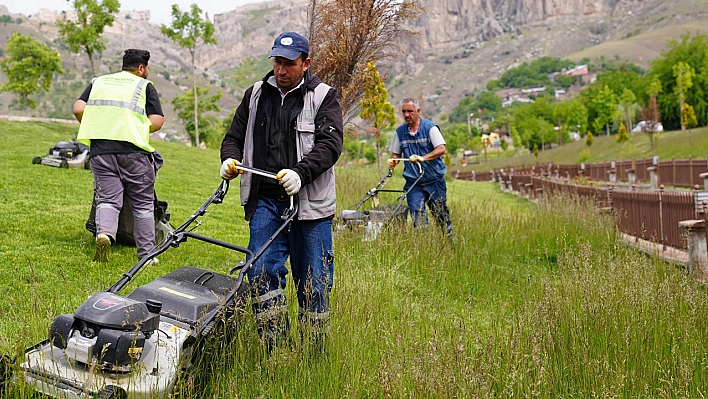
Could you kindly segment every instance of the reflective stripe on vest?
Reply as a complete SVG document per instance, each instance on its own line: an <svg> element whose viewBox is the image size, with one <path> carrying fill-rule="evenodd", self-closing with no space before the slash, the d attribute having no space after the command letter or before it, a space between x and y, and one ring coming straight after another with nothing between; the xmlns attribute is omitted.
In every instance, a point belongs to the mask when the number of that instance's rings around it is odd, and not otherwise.
<svg viewBox="0 0 708 399"><path fill-rule="evenodd" d="M111 106L123 108L126 108L139 114L143 116L147 116L144 108L137 105L141 94L143 89L148 82L148 79L140 79L135 89L130 103L121 101L111 100L101 100L89 99L86 105L95 106Z"/></svg>

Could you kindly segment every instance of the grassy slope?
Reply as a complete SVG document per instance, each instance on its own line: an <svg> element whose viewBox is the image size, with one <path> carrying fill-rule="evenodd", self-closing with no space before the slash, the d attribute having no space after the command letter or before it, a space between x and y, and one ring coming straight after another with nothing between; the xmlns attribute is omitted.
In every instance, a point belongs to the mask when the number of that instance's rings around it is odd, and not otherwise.
<svg viewBox="0 0 708 399"><path fill-rule="evenodd" d="M677 270L629 251L617 243L611 221L588 206L571 202L552 203L538 208L498 191L497 185L452 181L448 186L457 246L450 249L436 228L415 232L403 226L391 226L374 242L362 242L359 232L337 232L335 243L337 257L331 333L327 357L309 357L297 339L268 359L259 345L250 311L237 338L216 348L222 354L207 365L209 384L199 393L186 389L182 397L326 397L529 397L539 393L548 397L677 396L698 397L708 392L706 347L708 311L703 305L708 298L704 288ZM90 205L92 179L89 171L60 169L30 164L32 156L45 154L48 147L75 134L75 126L1 122L0 164L0 211L6 222L0 246L0 351L21 354L22 348L44 338L47 327L56 314L71 312L92 293L113 283L135 260L135 248L114 248L109 265L92 264L93 240L83 227ZM218 185L218 152L197 150L168 143L155 144L167 160L157 182L158 195L169 202L174 224L183 220L201 204ZM176 267L189 264L223 272L241 258L225 250L191 241L162 255L160 264L137 277L141 283ZM214 207L197 232L240 244L248 239L235 186L223 205ZM339 208L353 204L379 179L371 168L337 168ZM22 385L12 386L9 397L32 397ZM388 187L400 187L400 169ZM290 301L290 314L294 319L298 307ZM295 298L289 283L289 298Z"/></svg>
<svg viewBox="0 0 708 399"><path fill-rule="evenodd" d="M673 157L677 159L704 158L708 152L708 128L700 128L691 130L662 132L654 142L654 149L651 148L649 136L643 133L633 133L628 142L621 144L616 143L616 135L594 137L594 144L588 149L583 139L555 148L540 152L538 158L526 151L521 150L515 154L489 153L488 162L484 163L483 156L479 156L482 163L458 168L462 171L473 170L478 173L495 168L500 168L534 164L538 162L552 162L558 164L567 164L604 162L614 160L638 159L659 156L659 160L667 160ZM589 158L583 160L582 154L587 148L589 152ZM453 166L453 171L459 167Z"/></svg>
<svg viewBox="0 0 708 399"><path fill-rule="evenodd" d="M569 55L566 58L571 60L578 61L586 57L592 60L599 59L602 55L606 59L610 59L616 55L622 59L630 61L647 68L650 61L657 58L670 40L679 40L683 34L708 33L708 25L700 22L695 23L679 24L660 28L627 38L616 40L607 41L592 47L584 49Z"/></svg>

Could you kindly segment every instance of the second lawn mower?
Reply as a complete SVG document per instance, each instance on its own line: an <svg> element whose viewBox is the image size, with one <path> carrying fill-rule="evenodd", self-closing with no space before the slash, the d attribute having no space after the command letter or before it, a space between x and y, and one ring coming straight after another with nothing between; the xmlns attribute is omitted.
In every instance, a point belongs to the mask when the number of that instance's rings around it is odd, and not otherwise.
<svg viewBox="0 0 708 399"><path fill-rule="evenodd" d="M402 189L383 189L393 174L393 169L389 169L388 173L381 179L375 187L369 190L358 204L352 209L343 210L337 217L336 221L339 228L344 228L363 231L363 241L374 241L385 225L392 223L406 223L409 212L409 207L404 202L408 194L417 184L423 176L424 171L421 165L417 162L418 172L418 177L406 190ZM396 202L381 205L378 195L380 193L398 193L399 195ZM399 161L409 161L406 159L396 159Z"/></svg>

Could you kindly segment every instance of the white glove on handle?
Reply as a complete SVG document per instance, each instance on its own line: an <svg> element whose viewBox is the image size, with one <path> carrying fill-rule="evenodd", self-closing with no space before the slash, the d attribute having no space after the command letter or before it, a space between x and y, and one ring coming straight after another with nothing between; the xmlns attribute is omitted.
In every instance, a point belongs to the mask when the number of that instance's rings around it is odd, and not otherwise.
<svg viewBox="0 0 708 399"><path fill-rule="evenodd" d="M238 174L242 174L244 170L237 169L235 166L241 163L231 158L229 158L223 162L220 171L220 175L223 179L228 180L235 178Z"/></svg>
<svg viewBox="0 0 708 399"><path fill-rule="evenodd" d="M425 161L424 160L422 156L415 154L414 154L409 157L409 161L413 163L417 163Z"/></svg>
<svg viewBox="0 0 708 399"><path fill-rule="evenodd" d="M280 183L285 190L287 194L291 196L299 192L301 185L301 179L299 175L294 171L290 169L283 169L275 176L280 179Z"/></svg>

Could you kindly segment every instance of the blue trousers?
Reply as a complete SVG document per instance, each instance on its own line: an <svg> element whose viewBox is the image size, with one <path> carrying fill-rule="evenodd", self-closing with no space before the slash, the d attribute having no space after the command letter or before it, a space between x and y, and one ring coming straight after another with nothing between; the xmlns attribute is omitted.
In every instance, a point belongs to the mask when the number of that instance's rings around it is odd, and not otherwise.
<svg viewBox="0 0 708 399"><path fill-rule="evenodd" d="M427 184L419 184L412 188L407 196L407 200L410 212L414 222L414 226L418 227L422 224L427 227L428 223L426 205L430 210L436 221L444 230L448 237L452 239L452 225L449 210L446 203L446 182L443 177ZM403 190L407 190L412 186L413 181L407 181Z"/></svg>
<svg viewBox="0 0 708 399"><path fill-rule="evenodd" d="M331 220L304 221L295 219L290 227L277 236L262 256L247 272L249 281L256 291L257 297L254 306L257 319L262 328L268 329L274 319L282 322L283 315L287 320L287 313L285 293L287 269L285 263L289 256L293 280L296 287L300 320L306 319L315 324L326 323L329 317L329 295L332 289L334 274L334 256L332 248L332 225ZM250 234L249 249L255 253L260 249L283 222L281 216L290 202L259 196L257 208L250 221Z"/></svg>

